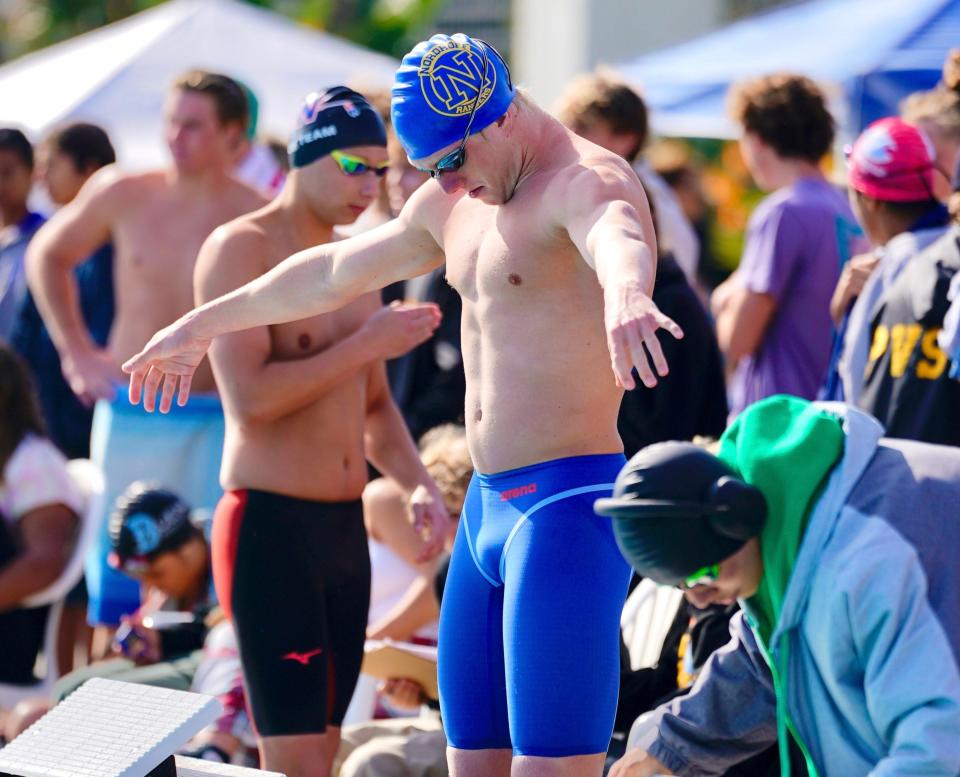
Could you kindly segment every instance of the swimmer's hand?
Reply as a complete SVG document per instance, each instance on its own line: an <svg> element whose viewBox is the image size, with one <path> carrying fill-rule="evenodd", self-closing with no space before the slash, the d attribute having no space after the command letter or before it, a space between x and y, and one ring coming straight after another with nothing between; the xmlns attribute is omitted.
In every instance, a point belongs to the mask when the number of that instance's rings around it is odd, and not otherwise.
<svg viewBox="0 0 960 777"><path fill-rule="evenodd" d="M184 406L188 398L193 375L211 345L211 338L197 336L191 331L190 318L185 316L154 335L142 351L123 364L122 370L130 375L129 399L132 404L138 404L142 396L144 409L152 413L156 406L156 392L162 387L159 408L161 413L169 413L175 393L178 406Z"/></svg>
<svg viewBox="0 0 960 777"><path fill-rule="evenodd" d="M434 483L430 486L418 485L409 498L410 512L413 524L423 543L416 560L419 564L432 559L440 554L451 528L451 520L441 495Z"/></svg>
<svg viewBox="0 0 960 777"><path fill-rule="evenodd" d="M638 282L626 281L613 284L605 292L605 321L609 351L617 384L629 391L637 386L631 373L635 367L644 386L651 388L657 384L657 379L650 367L651 360L658 376L665 377L669 371L661 346L657 338L657 329L664 329L677 339L683 338L682 329L671 319L660 311Z"/></svg>
<svg viewBox="0 0 960 777"><path fill-rule="evenodd" d="M429 339L439 326L442 317L439 307L434 303L403 303L395 301L388 306L382 308L375 313L364 323L363 330L370 340L373 351L378 358L387 359L397 358Z"/></svg>
<svg viewBox="0 0 960 777"><path fill-rule="evenodd" d="M610 768L609 777L653 777L657 775L667 775L672 774L661 762L644 751L637 748L629 751Z"/></svg>
<svg viewBox="0 0 960 777"><path fill-rule="evenodd" d="M84 405L90 406L100 399L112 400L115 395L115 385L122 377L114 361L105 350L97 349L85 349L66 352L61 361L61 367L64 377L71 389Z"/></svg>

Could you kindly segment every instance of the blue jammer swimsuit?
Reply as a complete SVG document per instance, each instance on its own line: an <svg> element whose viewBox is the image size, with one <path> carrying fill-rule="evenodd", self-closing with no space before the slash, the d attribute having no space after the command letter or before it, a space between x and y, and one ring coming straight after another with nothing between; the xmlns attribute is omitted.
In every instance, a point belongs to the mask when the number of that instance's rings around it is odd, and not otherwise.
<svg viewBox="0 0 960 777"><path fill-rule="evenodd" d="M621 453L559 459L493 475L475 474L468 490L442 602L439 643L439 680L442 715L449 745L461 749L511 748L515 755L558 757L607 752L614 721L619 687L619 623L631 570L616 546L610 519L593 514L593 500L609 495L625 459Z"/></svg>

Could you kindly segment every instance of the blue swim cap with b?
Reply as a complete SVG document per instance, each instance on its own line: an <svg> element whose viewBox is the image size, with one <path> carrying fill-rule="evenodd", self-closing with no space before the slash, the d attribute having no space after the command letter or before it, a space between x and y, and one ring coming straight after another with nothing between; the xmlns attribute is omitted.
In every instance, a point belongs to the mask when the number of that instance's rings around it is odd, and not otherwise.
<svg viewBox="0 0 960 777"><path fill-rule="evenodd" d="M458 33L452 36L438 34L414 47L404 58L397 72L392 90L391 117L397 136L410 159L424 159L451 145L460 142L466 129L473 103L477 100L476 113L470 134L478 133L505 114L513 99L515 92L507 66L497 51L485 42ZM485 48L487 56L486 73L481 73Z"/></svg>

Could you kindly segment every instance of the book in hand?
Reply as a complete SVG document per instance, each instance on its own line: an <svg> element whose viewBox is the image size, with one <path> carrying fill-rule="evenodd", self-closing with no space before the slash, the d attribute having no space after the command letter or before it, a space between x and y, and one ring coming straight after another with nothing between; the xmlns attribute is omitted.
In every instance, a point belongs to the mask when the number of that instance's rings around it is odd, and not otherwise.
<svg viewBox="0 0 960 777"><path fill-rule="evenodd" d="M427 646L386 639L388 640L367 640L365 644L365 652L361 671L370 676L384 680L403 678L413 680L420 684L428 697L435 700L439 698L437 679L437 647Z"/></svg>

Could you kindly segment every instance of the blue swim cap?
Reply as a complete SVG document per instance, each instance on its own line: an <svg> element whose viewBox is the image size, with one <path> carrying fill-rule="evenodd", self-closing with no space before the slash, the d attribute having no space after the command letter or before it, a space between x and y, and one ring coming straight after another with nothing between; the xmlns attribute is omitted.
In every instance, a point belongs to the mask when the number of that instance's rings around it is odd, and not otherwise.
<svg viewBox="0 0 960 777"><path fill-rule="evenodd" d="M474 100L478 99L471 134L478 133L505 114L515 94L508 68L498 52L485 42L458 33L452 36L438 34L414 47L404 58L397 72L392 92L391 117L397 136L410 159L423 159L450 145L460 142L463 137ZM487 64L481 86L481 69L485 47L487 55Z"/></svg>

